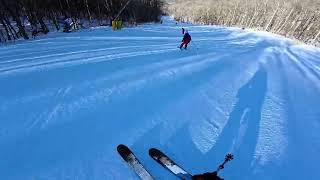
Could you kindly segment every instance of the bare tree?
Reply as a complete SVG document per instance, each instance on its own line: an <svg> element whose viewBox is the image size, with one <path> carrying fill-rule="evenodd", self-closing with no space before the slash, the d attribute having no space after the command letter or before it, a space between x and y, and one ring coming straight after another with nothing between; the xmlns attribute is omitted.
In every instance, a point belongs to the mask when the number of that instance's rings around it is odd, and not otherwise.
<svg viewBox="0 0 320 180"><path fill-rule="evenodd" d="M320 1L316 0L306 0L302 1L296 0L267 0L263 2L258 0L209 0L176 0L169 4L167 10L169 14L173 15L176 20L182 21L186 21L204 24L213 24L227 26L235 26L268 31L279 34L298 39L304 42L316 44L315 43L320 42L319 34L320 20Z"/></svg>
<svg viewBox="0 0 320 180"><path fill-rule="evenodd" d="M137 22L142 22L159 21L162 11L162 0L84 0L5 0L0 0L0 23L3 27L4 33L0 35L8 40L14 40L23 37L24 39L28 39L31 31L33 35L40 32L45 34L49 32L51 26L59 31L64 22L64 20L70 18L76 27L81 20L88 20L91 27L96 20L98 20L100 25L102 20L111 20L118 15L118 19L125 21L133 20ZM125 4L129 4L125 8L121 9Z"/></svg>

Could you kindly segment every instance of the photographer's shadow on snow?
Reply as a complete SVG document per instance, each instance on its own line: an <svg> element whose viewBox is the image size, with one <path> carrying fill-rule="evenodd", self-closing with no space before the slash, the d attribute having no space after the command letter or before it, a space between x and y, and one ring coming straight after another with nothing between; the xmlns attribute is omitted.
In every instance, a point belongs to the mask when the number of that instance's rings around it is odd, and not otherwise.
<svg viewBox="0 0 320 180"><path fill-rule="evenodd" d="M246 177L250 179L252 178L252 162L255 162L254 155L259 134L259 128L261 117L261 112L267 90L267 71L261 63L258 71L254 75L245 85L240 88L237 94L237 101L230 115L227 123L218 138L217 143L213 146L211 151L207 153L207 157L221 158L228 152L234 153L236 159L232 163L233 168L227 168L225 170L233 173L227 173L235 177Z"/></svg>

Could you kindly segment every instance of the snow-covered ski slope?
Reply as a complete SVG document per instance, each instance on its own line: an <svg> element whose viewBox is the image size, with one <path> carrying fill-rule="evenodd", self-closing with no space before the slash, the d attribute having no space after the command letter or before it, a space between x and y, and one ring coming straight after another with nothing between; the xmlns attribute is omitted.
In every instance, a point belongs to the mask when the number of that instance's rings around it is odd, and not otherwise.
<svg viewBox="0 0 320 180"><path fill-rule="evenodd" d="M235 157L220 174L227 180L299 180L303 179L314 180L320 179L319 163L320 157L320 50L308 46L296 45L288 40L263 33L257 33L231 28L181 24L176 25L172 20L166 18L164 24L147 24L114 32L109 28L99 28L69 33L53 33L45 37L0 47L0 180L94 180L117 179L138 179L115 150L118 144L127 144L156 179L176 179L171 174L149 157L148 148L155 147L163 151L186 170L193 174L215 170L224 159L225 154L231 152ZM181 51L177 48L181 41L181 27L187 27L193 39L189 49Z"/></svg>

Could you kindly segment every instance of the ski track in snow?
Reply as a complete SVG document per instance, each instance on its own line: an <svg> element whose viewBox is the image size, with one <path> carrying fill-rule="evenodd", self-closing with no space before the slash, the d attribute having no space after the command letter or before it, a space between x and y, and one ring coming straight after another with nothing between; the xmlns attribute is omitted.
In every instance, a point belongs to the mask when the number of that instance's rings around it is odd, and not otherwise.
<svg viewBox="0 0 320 180"><path fill-rule="evenodd" d="M320 174L317 170L320 150L320 112L319 108L320 94L320 49L302 45L296 45L289 40L262 32L255 33L234 28L178 24L166 18L164 24L147 24L114 32L107 28L100 28L67 34L61 33L53 33L46 37L30 41L24 41L0 47L0 179L16 180L21 179L41 179L45 180L76 179L137 179L136 175L124 163L116 151L117 144L127 144L156 179L177 179L147 156L148 148L155 147L162 150L186 170L193 174L214 170L226 153L232 152L235 157L220 174L226 179L261 180L278 179L305 179L316 180L320 178ZM181 39L181 27L186 27L194 38L187 51L177 49Z"/></svg>

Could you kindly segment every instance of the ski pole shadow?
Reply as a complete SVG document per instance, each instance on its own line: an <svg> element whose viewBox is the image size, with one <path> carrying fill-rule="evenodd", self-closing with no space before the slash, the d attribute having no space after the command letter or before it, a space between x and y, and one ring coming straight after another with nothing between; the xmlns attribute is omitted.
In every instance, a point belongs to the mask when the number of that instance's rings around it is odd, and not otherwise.
<svg viewBox="0 0 320 180"><path fill-rule="evenodd" d="M212 150L208 152L206 156L208 160L212 160L218 161L217 158L221 161L225 154L230 152L235 155L235 159L232 163L233 169L226 168L225 172L231 172L225 177L230 176L230 179L241 176L245 179L251 176L250 171L252 167L251 165L254 160L254 155L259 133L259 126L261 118L261 112L267 89L267 71L261 64L259 70L254 75L250 81L240 88L237 94L237 101L232 112L231 112L227 123L221 133L217 141Z"/></svg>

